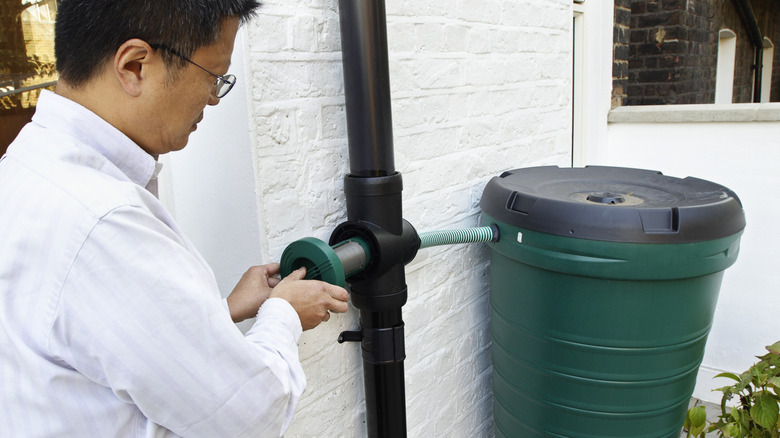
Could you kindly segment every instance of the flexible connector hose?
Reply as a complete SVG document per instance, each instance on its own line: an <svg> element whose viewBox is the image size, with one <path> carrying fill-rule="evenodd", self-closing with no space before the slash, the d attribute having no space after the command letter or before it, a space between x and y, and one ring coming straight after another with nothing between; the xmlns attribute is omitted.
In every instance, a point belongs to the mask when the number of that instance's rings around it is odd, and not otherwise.
<svg viewBox="0 0 780 438"><path fill-rule="evenodd" d="M484 242L493 242L498 241L499 236L498 229L495 225L479 227L448 230L423 232L418 235L421 241L420 249L434 246L465 243Z"/></svg>

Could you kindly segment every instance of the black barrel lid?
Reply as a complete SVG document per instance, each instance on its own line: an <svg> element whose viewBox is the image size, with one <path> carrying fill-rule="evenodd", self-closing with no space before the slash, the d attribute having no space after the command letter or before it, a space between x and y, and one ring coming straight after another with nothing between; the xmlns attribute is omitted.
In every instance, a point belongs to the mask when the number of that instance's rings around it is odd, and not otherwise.
<svg viewBox="0 0 780 438"><path fill-rule="evenodd" d="M482 210L497 220L528 230L578 238L619 242L646 243L679 243L707 241L730 236L745 229L745 218L741 202L735 193L723 186L697 178L689 177L682 179L668 176L656 171L616 167L590 166L582 168L560 168L553 165L512 170L491 179L485 187L480 204Z"/></svg>

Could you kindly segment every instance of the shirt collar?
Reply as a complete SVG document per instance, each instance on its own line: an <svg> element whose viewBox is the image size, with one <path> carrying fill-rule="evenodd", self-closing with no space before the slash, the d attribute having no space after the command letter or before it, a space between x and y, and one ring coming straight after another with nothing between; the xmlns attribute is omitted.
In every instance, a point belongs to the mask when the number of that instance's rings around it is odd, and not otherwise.
<svg viewBox="0 0 780 438"><path fill-rule="evenodd" d="M109 161L133 182L143 187L147 186L152 178L159 172L156 160L124 134L113 126L88 109L73 101L50 91L43 90L39 98L36 111L33 117L34 122L48 128L56 130L78 139L81 144L92 149Z"/></svg>

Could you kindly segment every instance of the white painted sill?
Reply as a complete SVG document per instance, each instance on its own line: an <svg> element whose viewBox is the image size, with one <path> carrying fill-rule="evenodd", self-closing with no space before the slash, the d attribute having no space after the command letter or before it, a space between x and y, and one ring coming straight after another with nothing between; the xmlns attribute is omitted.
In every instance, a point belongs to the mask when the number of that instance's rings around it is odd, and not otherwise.
<svg viewBox="0 0 780 438"><path fill-rule="evenodd" d="M612 109L608 115L608 123L712 123L735 122L780 122L780 103L751 103L749 104L711 104L628 106Z"/></svg>

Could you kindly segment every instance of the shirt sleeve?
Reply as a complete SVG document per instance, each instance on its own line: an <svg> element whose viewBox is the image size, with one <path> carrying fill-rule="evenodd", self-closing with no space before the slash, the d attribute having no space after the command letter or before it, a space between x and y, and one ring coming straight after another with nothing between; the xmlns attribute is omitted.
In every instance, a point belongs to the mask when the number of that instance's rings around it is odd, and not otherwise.
<svg viewBox="0 0 780 438"><path fill-rule="evenodd" d="M297 342L301 334L300 320L288 302L271 298L259 309L257 321L245 336L233 324L222 303L212 272L190 244L173 229L140 207L122 207L111 212L98 222L83 245L70 270L61 294L49 342L51 352L92 381L109 389L123 402L135 404L147 419L180 435L196 437L281 436L289 425L296 406L305 387L305 378L298 357Z"/></svg>

